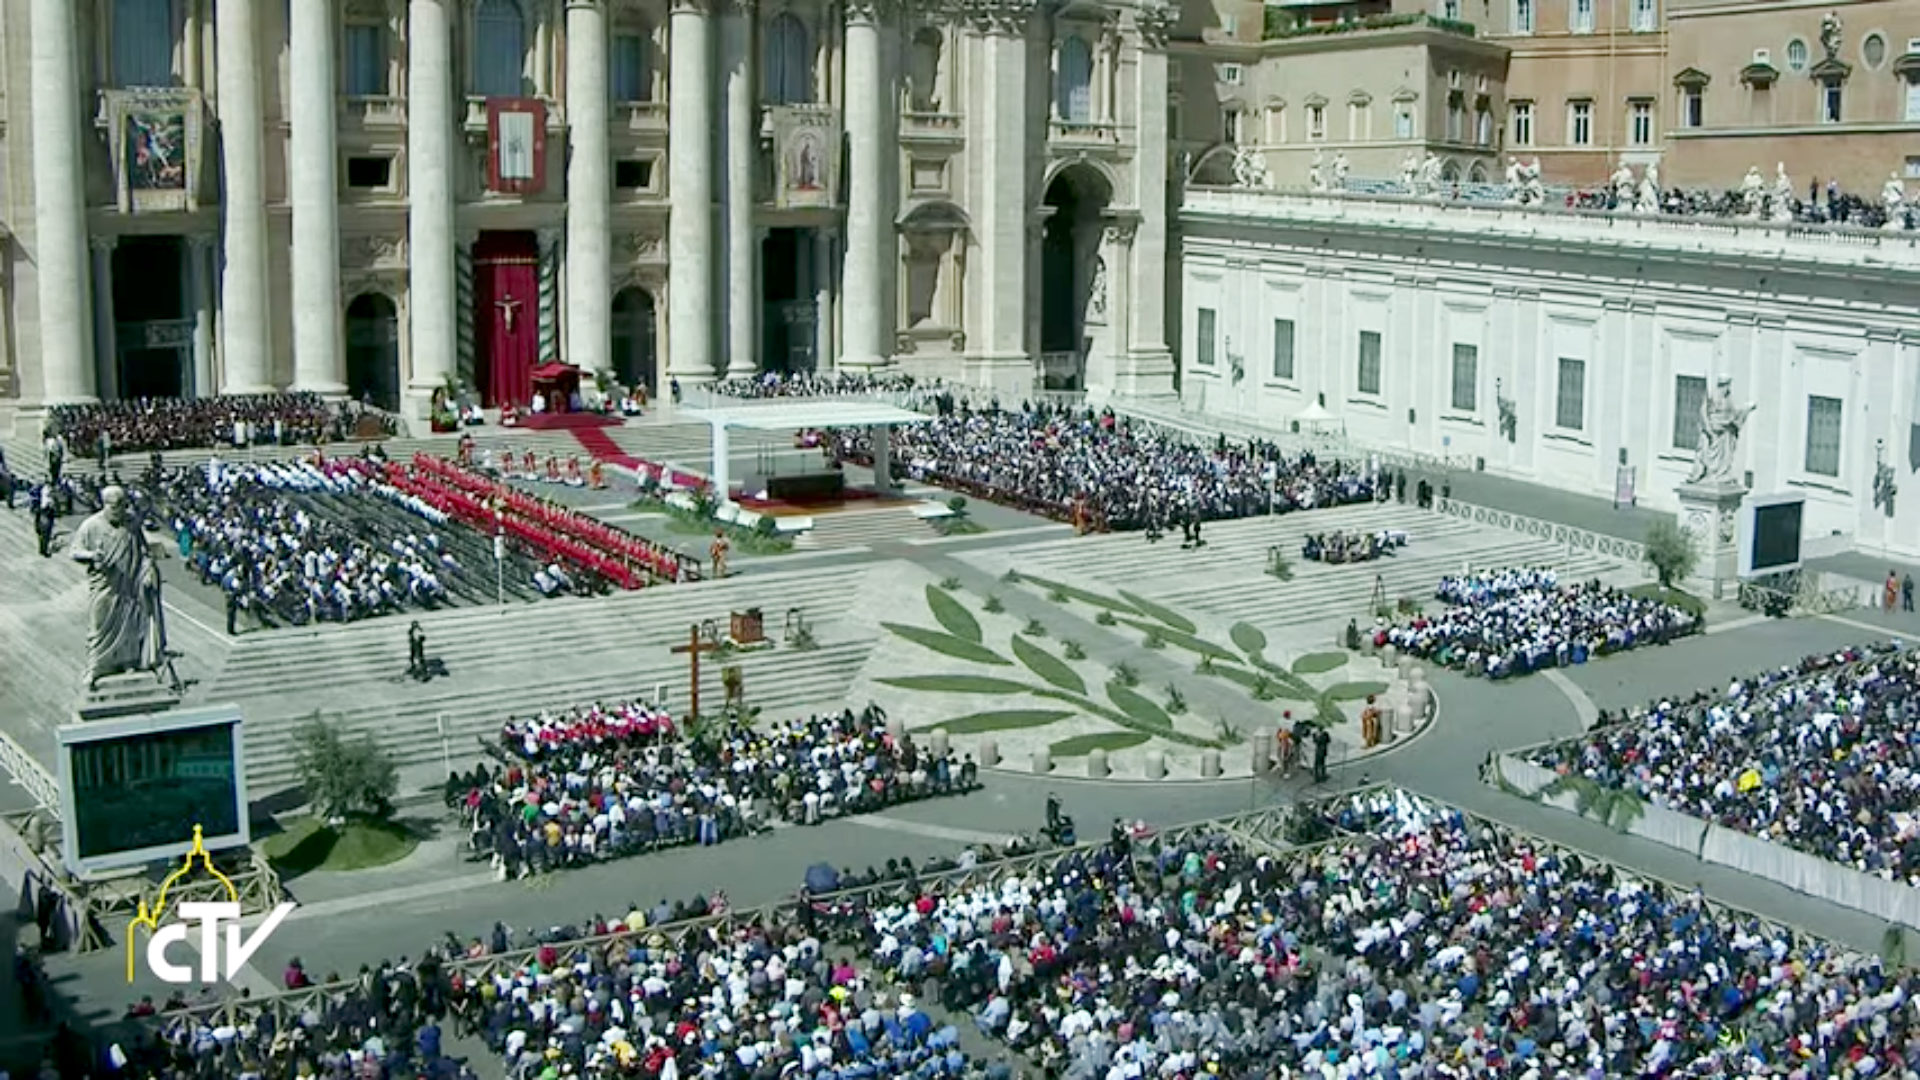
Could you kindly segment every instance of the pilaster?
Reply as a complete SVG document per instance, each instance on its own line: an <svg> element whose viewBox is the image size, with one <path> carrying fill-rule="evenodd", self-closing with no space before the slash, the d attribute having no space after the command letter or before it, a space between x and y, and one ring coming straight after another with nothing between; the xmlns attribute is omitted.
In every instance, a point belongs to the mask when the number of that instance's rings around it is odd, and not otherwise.
<svg viewBox="0 0 1920 1080"><path fill-rule="evenodd" d="M114 318L112 256L117 244L117 237L97 234L88 238L91 257L96 389L104 400L119 399L116 329Z"/></svg>

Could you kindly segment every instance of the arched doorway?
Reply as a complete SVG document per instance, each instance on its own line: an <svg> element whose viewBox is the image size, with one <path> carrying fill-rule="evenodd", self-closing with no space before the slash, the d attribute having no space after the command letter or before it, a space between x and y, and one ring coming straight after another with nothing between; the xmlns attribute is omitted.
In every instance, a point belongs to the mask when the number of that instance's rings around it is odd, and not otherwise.
<svg viewBox="0 0 1920 1080"><path fill-rule="evenodd" d="M656 392L656 318L653 297L645 290L635 285L618 291L612 302L611 337L611 361L616 377L624 387L644 387L650 396Z"/></svg>
<svg viewBox="0 0 1920 1080"><path fill-rule="evenodd" d="M400 391L397 312L392 301L381 293L362 293L348 305L345 318L347 382L349 395L356 401L366 401L383 410L399 411Z"/></svg>
<svg viewBox="0 0 1920 1080"><path fill-rule="evenodd" d="M1090 343L1086 322L1095 284L1095 267L1101 235L1100 217L1111 201L1111 186L1095 168L1078 163L1063 170L1049 184L1044 199L1046 217L1042 243L1042 287L1041 356L1043 382L1046 389L1084 390L1087 355Z"/></svg>

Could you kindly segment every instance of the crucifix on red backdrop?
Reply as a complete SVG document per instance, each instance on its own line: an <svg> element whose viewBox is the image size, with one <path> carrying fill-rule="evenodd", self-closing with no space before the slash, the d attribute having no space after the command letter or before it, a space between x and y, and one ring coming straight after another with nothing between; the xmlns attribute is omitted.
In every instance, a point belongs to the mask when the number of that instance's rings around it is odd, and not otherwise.
<svg viewBox="0 0 1920 1080"><path fill-rule="evenodd" d="M499 300L495 301L495 305L501 309L505 330L510 336L513 332L516 314L523 301L509 295Z"/></svg>

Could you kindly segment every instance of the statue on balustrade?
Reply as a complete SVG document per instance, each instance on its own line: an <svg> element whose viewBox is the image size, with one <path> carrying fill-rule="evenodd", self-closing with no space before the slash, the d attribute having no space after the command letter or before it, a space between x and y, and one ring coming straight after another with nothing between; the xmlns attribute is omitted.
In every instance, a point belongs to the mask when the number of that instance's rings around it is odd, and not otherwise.
<svg viewBox="0 0 1920 1080"><path fill-rule="evenodd" d="M1542 167L1539 159L1536 155L1527 163L1524 174L1525 192L1525 201L1531 205L1542 205L1545 201L1545 191L1542 176Z"/></svg>
<svg viewBox="0 0 1920 1080"><path fill-rule="evenodd" d="M1308 185L1310 190L1317 193L1327 190L1324 173L1324 160L1322 151L1316 147L1312 154L1308 169Z"/></svg>
<svg viewBox="0 0 1920 1080"><path fill-rule="evenodd" d="M1250 148L1242 146L1235 148L1232 167L1235 187L1258 190L1265 190L1271 188L1271 180L1262 155Z"/></svg>
<svg viewBox="0 0 1920 1080"><path fill-rule="evenodd" d="M101 491L101 509L80 524L69 543L70 557L86 566L89 586L88 689L94 689L102 678L129 672L158 672L166 666L167 655L159 573L124 487L109 485Z"/></svg>
<svg viewBox="0 0 1920 1080"><path fill-rule="evenodd" d="M1757 220L1761 215L1765 189L1765 183L1757 166L1750 166L1742 182L1740 190L1744 206L1744 213L1747 218Z"/></svg>
<svg viewBox="0 0 1920 1080"><path fill-rule="evenodd" d="M1441 160L1429 150L1420 165L1419 170L1418 185L1422 192L1428 194L1437 194L1440 185L1443 166Z"/></svg>
<svg viewBox="0 0 1920 1080"><path fill-rule="evenodd" d="M1410 191L1415 187L1420 166L1420 160L1417 152L1411 151L1402 159L1400 180L1401 184Z"/></svg>
<svg viewBox="0 0 1920 1080"><path fill-rule="evenodd" d="M1718 378L1715 389L1702 401L1699 443L1694 464L1686 480L1687 484L1735 484L1734 471L1739 435L1757 404L1736 405L1731 394L1731 377L1722 375Z"/></svg>
<svg viewBox="0 0 1920 1080"><path fill-rule="evenodd" d="M1836 60L1842 43L1843 24L1837 11L1831 11L1822 17L1819 39L1827 60Z"/></svg>
<svg viewBox="0 0 1920 1080"><path fill-rule="evenodd" d="M1777 162L1775 179L1772 193L1771 206L1772 220L1778 223L1787 223L1792 221L1795 200L1793 184L1782 162Z"/></svg>
<svg viewBox="0 0 1920 1080"><path fill-rule="evenodd" d="M1338 191L1344 191L1350 169L1350 163L1344 152L1336 152L1333 162L1332 171L1332 189Z"/></svg>
<svg viewBox="0 0 1920 1080"><path fill-rule="evenodd" d="M1887 218L1882 228L1889 231L1896 231L1904 228L1906 211L1905 204L1904 184L1898 172L1892 172L1883 187L1881 199Z"/></svg>
<svg viewBox="0 0 1920 1080"><path fill-rule="evenodd" d="M1635 214L1648 215L1658 214L1660 207L1660 192L1657 162L1650 162L1643 172L1634 207Z"/></svg>
<svg viewBox="0 0 1920 1080"><path fill-rule="evenodd" d="M1614 209L1624 210L1632 206L1636 190L1635 179L1631 168L1624 160L1619 163L1611 178L1614 200Z"/></svg>
<svg viewBox="0 0 1920 1080"><path fill-rule="evenodd" d="M1507 203L1516 204L1523 202L1523 193L1521 183L1523 168L1517 157L1509 156L1505 171L1505 185L1507 189Z"/></svg>

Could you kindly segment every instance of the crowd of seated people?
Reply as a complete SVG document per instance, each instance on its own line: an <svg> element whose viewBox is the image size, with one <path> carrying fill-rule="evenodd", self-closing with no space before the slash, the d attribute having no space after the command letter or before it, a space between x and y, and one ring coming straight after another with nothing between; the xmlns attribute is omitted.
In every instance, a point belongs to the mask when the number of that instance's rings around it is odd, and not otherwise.
<svg viewBox="0 0 1920 1080"><path fill-rule="evenodd" d="M616 714L637 725L660 713L641 704L610 710L597 706L566 717L542 717L512 724L503 738L520 740L497 769L476 771L458 801L476 854L486 852L500 877L519 876L682 844L710 845L762 829L779 819L812 825L834 815L867 813L893 804L970 790L978 780L974 763L930 754L908 737L895 741L877 707L751 727L726 720L692 740L664 737L657 718L652 738L595 734ZM540 731L580 731L580 736L541 740ZM523 752L531 732L540 752L529 758Z"/></svg>
<svg viewBox="0 0 1920 1080"><path fill-rule="evenodd" d="M1372 533L1349 533L1338 531L1328 534L1310 534L1303 540L1302 557L1308 561L1338 564L1369 562L1391 554L1408 543L1408 534L1402 530L1385 529Z"/></svg>
<svg viewBox="0 0 1920 1080"><path fill-rule="evenodd" d="M925 893L915 902L875 905L866 916L865 945L874 963L900 979L937 975L949 1005L970 1008L981 1031L1039 1060L1048 1075L1079 1077L1412 1077L1904 1076L1920 1068L1920 1025L1910 1008L1920 977L1732 911L1400 792L1360 794L1325 818L1331 842L1290 856L1251 851L1224 837L1179 839L1135 850L1113 847L991 884Z"/></svg>
<svg viewBox="0 0 1920 1080"><path fill-rule="evenodd" d="M895 472L1063 520L1087 521L1092 528L1131 532L1171 521L1232 519L1290 510L1371 501L1373 481L1356 467L1319 462L1310 454L1289 458L1269 444L1228 445L1223 438L1210 447L1106 412L1031 405L1019 411L958 409L929 422L892 428L891 459ZM867 429L834 431L831 451L837 459L872 464L872 447Z"/></svg>
<svg viewBox="0 0 1920 1080"><path fill-rule="evenodd" d="M111 453L124 453L257 445L294 446L339 441L353 437L364 415L381 416L385 435L395 433L391 420L349 403L331 404L312 392L191 398L153 398L93 404L56 406L51 412L49 427L61 436L69 453L93 455L104 445Z"/></svg>
<svg viewBox="0 0 1920 1080"><path fill-rule="evenodd" d="M456 592L469 597L493 596L496 584L489 550L483 565L473 536L462 536L438 511L383 483L384 467L364 459L231 466L216 457L204 465L165 471L145 490L157 519L172 531L182 557L205 584L215 584L263 625L302 625L316 621L349 621L402 611L430 609L453 601ZM530 577L536 566L510 551L515 577Z"/></svg>
<svg viewBox="0 0 1920 1080"><path fill-rule="evenodd" d="M744 399L805 398L911 392L918 386L924 388L928 382L903 373L872 373L836 371L826 373L810 372L790 373L768 372L758 376L728 380L715 384L711 389L716 395Z"/></svg>
<svg viewBox="0 0 1920 1080"><path fill-rule="evenodd" d="M1375 647L1392 645L1404 652L1471 675L1499 679L1544 669L1584 663L1590 658L1671 641L1703 629L1698 617L1661 599L1636 596L1594 581L1565 587L1518 588L1502 593L1469 593L1466 602L1453 602L1436 615L1418 615L1406 623L1374 630ZM1497 571L1494 577L1531 572Z"/></svg>
<svg viewBox="0 0 1920 1080"><path fill-rule="evenodd" d="M623 589L637 589L650 584L697 579L698 564L662 545L604 523L570 508L542 499L446 459L417 453L409 466L388 469L386 481L466 525L489 533L496 529L540 555L545 563L565 567L563 574L607 581Z"/></svg>
<svg viewBox="0 0 1920 1080"><path fill-rule="evenodd" d="M1558 576L1551 568L1500 568L1443 577L1436 589L1435 597L1451 605L1480 605L1520 593L1555 590L1558 586Z"/></svg>
<svg viewBox="0 0 1920 1080"><path fill-rule="evenodd" d="M1657 700L1582 739L1539 750L1532 759L1547 767L1636 793L1649 802L1890 880L1920 886L1920 729L1920 654L1895 642L1815 654L1795 665L1754 675L1686 701Z"/></svg>
<svg viewBox="0 0 1920 1080"><path fill-rule="evenodd" d="M1837 185L1829 185L1823 193L1816 180L1809 187L1806 199L1794 198L1790 207L1791 221L1799 225L1841 225L1875 230L1884 226L1890 215L1898 214L1903 229L1920 227L1907 203L1893 208L1881 201L1842 191ZM1683 189L1675 187L1664 192L1658 201L1661 214L1689 217L1749 218L1752 214L1746 194L1741 189ZM1619 211L1623 209L1617 188L1610 186L1569 190L1564 201L1568 209ZM1773 197L1770 185L1766 195Z"/></svg>

